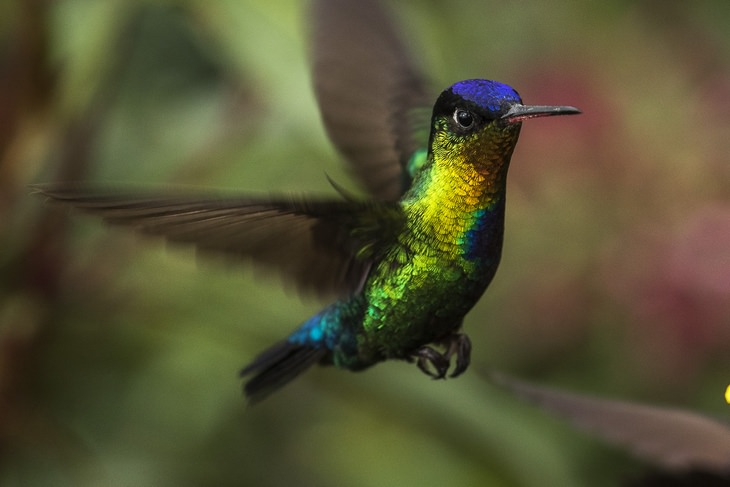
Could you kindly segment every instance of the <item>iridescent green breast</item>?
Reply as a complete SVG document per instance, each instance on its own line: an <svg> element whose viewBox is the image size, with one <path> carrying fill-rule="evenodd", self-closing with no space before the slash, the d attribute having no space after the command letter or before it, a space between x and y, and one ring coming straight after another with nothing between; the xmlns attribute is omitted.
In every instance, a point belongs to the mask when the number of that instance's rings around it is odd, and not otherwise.
<svg viewBox="0 0 730 487"><path fill-rule="evenodd" d="M503 235L505 185L508 162L519 132L519 127L509 129L489 123L479 130L459 135L452 130L454 122L450 117L435 117L429 152L425 160L422 153L417 153L409 166L415 176L411 187L400 203L406 218L405 228L397 241L371 271L363 290L367 302L358 336L359 357L364 361L408 357L425 344L435 342L458 330L466 313L470 310L482 294L495 274L500 259Z"/></svg>

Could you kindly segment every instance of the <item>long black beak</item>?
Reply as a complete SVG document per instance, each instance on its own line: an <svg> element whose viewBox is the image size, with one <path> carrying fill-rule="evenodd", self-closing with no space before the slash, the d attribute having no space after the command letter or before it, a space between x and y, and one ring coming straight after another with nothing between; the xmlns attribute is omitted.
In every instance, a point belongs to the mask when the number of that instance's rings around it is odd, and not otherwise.
<svg viewBox="0 0 730 487"><path fill-rule="evenodd" d="M549 116L562 115L581 114L580 110L571 106L551 106L514 104L500 119L510 124L521 122L528 119Z"/></svg>

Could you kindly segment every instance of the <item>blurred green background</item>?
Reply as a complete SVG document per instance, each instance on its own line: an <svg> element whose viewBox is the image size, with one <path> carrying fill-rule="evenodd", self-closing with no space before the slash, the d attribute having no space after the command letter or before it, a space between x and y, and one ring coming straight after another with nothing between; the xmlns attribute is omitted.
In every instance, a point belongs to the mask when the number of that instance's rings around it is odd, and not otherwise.
<svg viewBox="0 0 730 487"><path fill-rule="evenodd" d="M361 374L318 368L261 404L247 409L236 374L255 354L289 332L324 303L303 301L278 280L241 268L198 262L190 249L174 248L56 209L29 195L28 183L61 180L179 184L257 191L333 192L324 174L355 190L321 127L309 80L306 7L296 0L6 0L0 4L0 485L115 486L247 485L256 486L544 486L615 485L645 468L634 460L511 398L487 383L490 368L582 392L687 407L728 418L723 394L730 377L730 5L727 1L519 1L422 0L393 5L396 18L438 91L456 80L477 77L496 79L516 87L526 103L576 105L584 115L526 123L512 163L504 258L494 283L464 324L475 345L471 370L458 380L430 381L411 364L389 362Z"/></svg>

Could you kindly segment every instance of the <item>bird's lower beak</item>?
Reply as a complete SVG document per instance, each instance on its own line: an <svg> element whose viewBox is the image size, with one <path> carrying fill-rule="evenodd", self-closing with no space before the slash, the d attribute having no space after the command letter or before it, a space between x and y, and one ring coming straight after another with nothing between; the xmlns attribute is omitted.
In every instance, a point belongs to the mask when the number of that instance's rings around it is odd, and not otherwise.
<svg viewBox="0 0 730 487"><path fill-rule="evenodd" d="M562 115L581 114L580 110L571 106L550 106L514 104L501 118L504 122L511 124L521 122L528 119L549 116Z"/></svg>

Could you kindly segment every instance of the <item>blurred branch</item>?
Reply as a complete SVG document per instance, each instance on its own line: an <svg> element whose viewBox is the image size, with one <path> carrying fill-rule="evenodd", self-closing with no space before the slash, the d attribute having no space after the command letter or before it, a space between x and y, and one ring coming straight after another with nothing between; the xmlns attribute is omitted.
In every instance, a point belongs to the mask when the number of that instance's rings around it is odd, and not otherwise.
<svg viewBox="0 0 730 487"><path fill-rule="evenodd" d="M7 214L17 195L17 174L23 161L18 160L19 151L13 150L18 143L22 126L38 118L44 118L48 113L56 85L56 81L49 67L48 58L48 24L46 0L15 1L17 13L17 23L12 24L4 39L0 39L0 215Z"/></svg>
<svg viewBox="0 0 730 487"><path fill-rule="evenodd" d="M134 47L134 18L119 20L123 25L110 52L102 81L96 86L90 103L64 127L58 129L52 125L58 97L58 84L49 64L50 43L49 20L52 6L44 0L16 1L19 21L0 48L0 196L0 215L17 215L29 196L21 175L36 138L26 133L27 127L32 126L31 132L41 131L47 139L52 133L60 134L57 147L50 145L49 154L42 156L54 166L50 171L57 180L85 179L92 164L93 150L117 96L125 68ZM11 445L24 444L53 449L54 455L67 455L74 441L31 407L31 386L42 338L50 330L66 256L64 245L67 228L66 216L51 209L42 209L29 221L1 217L0 235L10 256L4 258L0 274L3 278L0 299L0 430L0 451L11 449Z"/></svg>

